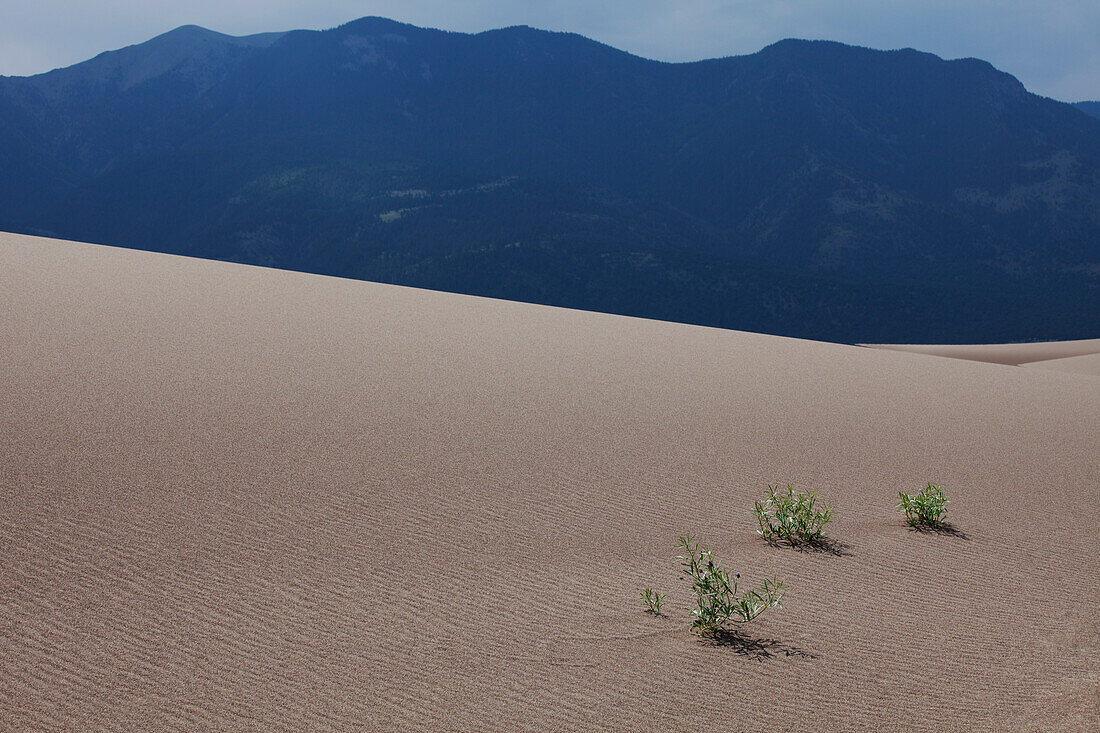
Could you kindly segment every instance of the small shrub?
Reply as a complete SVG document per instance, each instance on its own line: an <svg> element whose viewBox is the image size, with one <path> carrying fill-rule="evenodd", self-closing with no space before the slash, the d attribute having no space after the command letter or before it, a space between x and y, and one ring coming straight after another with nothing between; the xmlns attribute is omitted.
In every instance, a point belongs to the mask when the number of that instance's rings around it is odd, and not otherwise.
<svg viewBox="0 0 1100 733"><path fill-rule="evenodd" d="M696 605L691 610L693 628L704 634L713 634L721 629L727 622L740 623L750 622L770 608L781 607L780 601L786 586L776 579L765 580L762 586L739 593L737 580L740 576L724 570L708 548L700 545L692 535L682 536L675 548L683 551L687 554L677 556L683 577L691 581Z"/></svg>
<svg viewBox="0 0 1100 733"><path fill-rule="evenodd" d="M815 509L817 493L795 492L795 488L788 484L784 494L778 486L769 486L764 501L755 500L753 512L759 524L758 533L771 542L784 539L794 544L809 544L820 543L823 538L823 528L831 520L833 509L827 506L821 512Z"/></svg>
<svg viewBox="0 0 1100 733"><path fill-rule="evenodd" d="M947 511L946 506L949 502L940 486L929 483L925 488L915 495L899 492L899 498L898 509L905 513L907 523L914 527L923 527L939 528L944 526Z"/></svg>
<svg viewBox="0 0 1100 733"><path fill-rule="evenodd" d="M648 587L641 591L641 596L643 603L647 606L647 611L657 616L661 616L661 604L666 596Z"/></svg>

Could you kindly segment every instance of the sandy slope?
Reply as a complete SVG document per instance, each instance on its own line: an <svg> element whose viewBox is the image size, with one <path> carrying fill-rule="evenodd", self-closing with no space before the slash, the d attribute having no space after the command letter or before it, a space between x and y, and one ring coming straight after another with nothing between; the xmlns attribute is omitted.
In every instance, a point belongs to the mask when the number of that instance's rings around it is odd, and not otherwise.
<svg viewBox="0 0 1100 733"><path fill-rule="evenodd" d="M1100 353L1095 353L1023 363L1019 366L1056 370L1080 374L1085 374L1095 376L1100 376Z"/></svg>
<svg viewBox="0 0 1100 733"><path fill-rule="evenodd" d="M1080 356L1100 354L1100 339L1086 339L1086 340L1005 344L957 345L865 344L871 348L919 353L984 362L1013 365Z"/></svg>
<svg viewBox="0 0 1100 733"><path fill-rule="evenodd" d="M1100 387L1084 377L540 307L0 234L0 726L9 729L591 729L950 730L1085 730L1100 723ZM708 646L687 632L686 595L671 562L673 542L684 531L700 532L746 578L777 573L793 587L783 610L747 628L752 644ZM747 509L770 480L815 486L838 507L833 534L849 546L842 557L772 548L756 538ZM894 496L931 480L946 486L959 536L914 534L893 513ZM642 614L636 594L647 583L670 593L671 620Z"/></svg>

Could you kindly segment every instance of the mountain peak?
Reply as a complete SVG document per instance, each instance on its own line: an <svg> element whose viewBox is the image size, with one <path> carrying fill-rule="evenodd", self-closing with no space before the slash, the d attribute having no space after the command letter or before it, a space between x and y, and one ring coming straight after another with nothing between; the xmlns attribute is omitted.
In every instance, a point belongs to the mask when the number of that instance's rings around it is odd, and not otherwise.
<svg viewBox="0 0 1100 733"><path fill-rule="evenodd" d="M185 24L157 36L152 39L173 37L182 38L211 37L217 37L225 35L197 25L191 24Z"/></svg>
<svg viewBox="0 0 1100 733"><path fill-rule="evenodd" d="M125 90L168 73L186 68L197 70L210 69L216 61L245 48L265 48L286 34L278 32L239 36L232 36L195 25L183 25L142 43L102 53L87 61L32 77L33 82L46 97L57 99L63 96L73 87L80 86L105 87ZM209 86L210 81L200 73L195 79L199 86Z"/></svg>
<svg viewBox="0 0 1100 733"><path fill-rule="evenodd" d="M396 34L405 34L413 32L443 32L435 29L418 27L380 16L365 16L338 26L334 30L338 32L344 32L365 33L371 35L375 35L391 33Z"/></svg>
<svg viewBox="0 0 1100 733"><path fill-rule="evenodd" d="M764 47L756 54L763 56L784 57L799 61L817 58L836 59L861 57L866 58L888 56L922 58L931 61L944 61L934 54L910 48L887 50L877 49L830 40L814 39L786 38Z"/></svg>
<svg viewBox="0 0 1100 733"><path fill-rule="evenodd" d="M266 46L270 45L283 36L285 32L271 32L254 34L242 36L235 36L211 30L201 26L190 24L181 26L155 37L144 43L129 47L134 48L171 43L193 44L198 43L211 43L238 46Z"/></svg>

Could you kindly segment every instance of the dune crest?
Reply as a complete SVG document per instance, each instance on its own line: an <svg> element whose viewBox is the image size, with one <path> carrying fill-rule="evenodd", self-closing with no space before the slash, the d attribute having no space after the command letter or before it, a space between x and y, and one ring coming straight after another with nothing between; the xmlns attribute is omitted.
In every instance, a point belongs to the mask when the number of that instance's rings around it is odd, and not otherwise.
<svg viewBox="0 0 1100 733"><path fill-rule="evenodd" d="M1044 361L1049 361L1100 354L1100 338L1081 340L1024 343L955 345L907 344L862 344L869 348L916 353L990 363L1009 365L1035 364Z"/></svg>

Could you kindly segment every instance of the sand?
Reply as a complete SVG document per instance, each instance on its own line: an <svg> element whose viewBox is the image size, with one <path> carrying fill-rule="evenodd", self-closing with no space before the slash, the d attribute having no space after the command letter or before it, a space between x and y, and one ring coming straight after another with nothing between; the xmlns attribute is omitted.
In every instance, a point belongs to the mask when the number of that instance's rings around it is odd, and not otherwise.
<svg viewBox="0 0 1100 733"><path fill-rule="evenodd" d="M1021 363L1020 366L1033 368L1057 370L1073 373L1095 376L1100 376L1100 353L1080 355Z"/></svg>
<svg viewBox="0 0 1100 733"><path fill-rule="evenodd" d="M1100 338L1094 339L1070 341L999 344L962 345L864 344L871 348L917 353L998 364L1015 365L1067 358L1100 354Z"/></svg>
<svg viewBox="0 0 1100 733"><path fill-rule="evenodd" d="M8 730L489 730L1095 730L1100 723L1100 385L1095 378L596 314L20 236L0 235L0 727ZM744 644L710 646L688 632L686 588L676 578L672 546L683 532L697 532L746 580L776 574L792 586L782 608L747 627ZM837 508L831 534L846 545L841 555L771 547L754 535L751 501L776 480L816 488ZM956 536L909 531L894 509L897 490L917 490L930 480L946 487ZM649 584L669 594L667 619L643 614L637 592Z"/></svg>

